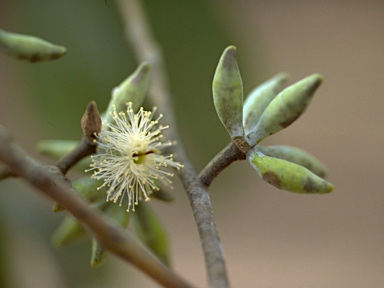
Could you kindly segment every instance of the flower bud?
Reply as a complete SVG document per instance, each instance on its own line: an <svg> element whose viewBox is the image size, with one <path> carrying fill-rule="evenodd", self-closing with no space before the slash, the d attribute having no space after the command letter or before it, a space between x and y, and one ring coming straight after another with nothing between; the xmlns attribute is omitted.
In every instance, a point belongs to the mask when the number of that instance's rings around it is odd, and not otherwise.
<svg viewBox="0 0 384 288"><path fill-rule="evenodd" d="M264 155L289 161L304 167L306 168L320 177L324 177L326 174L326 167L317 159L313 156L307 152L303 150L298 148L285 145L264 146L258 145L258 148Z"/></svg>
<svg viewBox="0 0 384 288"><path fill-rule="evenodd" d="M11 56L18 59L25 60L31 62L40 62L44 61L57 59L63 56L66 52L66 48L61 46L55 45L37 37L13 33L7 32L3 30L0 30L0 49L4 51Z"/></svg>
<svg viewBox="0 0 384 288"><path fill-rule="evenodd" d="M268 136L276 133L287 127L291 124L305 111L311 100L316 90L322 81L322 77L318 74L313 74L303 79L288 87L278 94L269 104L262 114L258 123L247 136L247 140L251 146L255 145Z"/></svg>
<svg viewBox="0 0 384 288"><path fill-rule="evenodd" d="M135 227L139 238L164 264L168 266L170 265L169 254L169 243L168 234L160 221L158 217L150 207L149 205L144 204L137 206L136 211L133 215L135 222Z"/></svg>
<svg viewBox="0 0 384 288"><path fill-rule="evenodd" d="M306 168L285 160L266 156L254 147L247 155L247 160L260 176L265 181L279 189L297 193L328 193L334 190L334 185L319 177Z"/></svg>
<svg viewBox="0 0 384 288"><path fill-rule="evenodd" d="M101 200L105 198L105 193L106 189L98 189L98 187L102 185L102 180L97 180L93 178L89 177L81 177L83 178L76 179L72 184L73 188L77 191L80 197L90 203L94 203Z"/></svg>
<svg viewBox="0 0 384 288"><path fill-rule="evenodd" d="M128 102L132 102L132 107L134 111L137 111L141 106L145 98L149 84L149 78L150 67L148 63L144 62L127 78L118 86L114 88L112 92L112 96L105 114L103 120L108 123L112 123L114 122L113 118L111 114L113 111L113 106L117 107L116 108L116 112L126 111Z"/></svg>
<svg viewBox="0 0 384 288"><path fill-rule="evenodd" d="M246 133L253 129L258 122L263 112L268 105L277 95L283 88L288 79L288 75L285 73L279 73L272 78L258 86L253 90L251 92L244 102L243 113L243 122L245 133Z"/></svg>
<svg viewBox="0 0 384 288"><path fill-rule="evenodd" d="M242 81L238 67L237 62L236 48L233 46L229 46L224 51L219 61L213 80L213 98L215 107L219 118L228 132L231 138L233 139L244 136L242 121L243 91Z"/></svg>

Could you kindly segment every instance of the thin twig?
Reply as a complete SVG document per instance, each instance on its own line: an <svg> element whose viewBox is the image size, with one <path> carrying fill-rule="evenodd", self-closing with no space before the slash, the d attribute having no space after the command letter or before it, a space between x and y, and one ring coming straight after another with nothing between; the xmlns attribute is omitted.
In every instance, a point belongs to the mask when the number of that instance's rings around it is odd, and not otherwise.
<svg viewBox="0 0 384 288"><path fill-rule="evenodd" d="M171 94L165 77L166 73L163 64L161 52L149 29L149 25L139 1L135 0L116 0L125 25L126 36L133 48L139 61L145 61L149 62L152 68L151 81L149 92L150 99L164 114L166 122L174 124L168 130L167 136L177 141L178 145L174 146L173 150L178 161L184 164L184 168L180 170L178 174L186 190L195 219L205 257L205 261L209 287L218 287L222 288L229 287L229 285L221 241L216 227L211 203L209 195L203 183L198 179L195 171L184 150L181 140L178 135L175 124L176 123L172 105Z"/></svg>
<svg viewBox="0 0 384 288"><path fill-rule="evenodd" d="M244 160L246 157L238 148L232 141L228 145L213 158L200 173L198 177L205 186L209 187L214 178L223 170L235 161L240 160Z"/></svg>
<svg viewBox="0 0 384 288"><path fill-rule="evenodd" d="M96 210L90 207L77 196L67 189L63 188L67 183L63 183L64 175L60 178L52 175L47 167L38 163L31 158L18 146L11 140L9 136L1 126L0 128L0 160L20 177L25 179L32 185L62 206L80 221L98 241L104 247L119 257L131 263L165 287L192 287L191 285L167 268L141 244L134 239L131 235L110 223Z"/></svg>
<svg viewBox="0 0 384 288"><path fill-rule="evenodd" d="M63 174L66 174L69 170L71 168L82 159L85 157L95 153L96 151L96 146L91 144L83 137L81 142L72 151L57 162L56 165Z"/></svg>

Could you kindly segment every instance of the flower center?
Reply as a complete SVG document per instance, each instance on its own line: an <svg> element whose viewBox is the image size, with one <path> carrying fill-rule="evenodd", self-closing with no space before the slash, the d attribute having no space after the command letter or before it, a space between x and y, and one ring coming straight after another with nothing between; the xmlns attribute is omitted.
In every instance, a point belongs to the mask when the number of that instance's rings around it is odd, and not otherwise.
<svg viewBox="0 0 384 288"><path fill-rule="evenodd" d="M155 151L151 150L150 151L142 152L135 153L132 155L134 163L136 164L140 164L144 163L145 159L145 155L146 157L147 155L155 153Z"/></svg>

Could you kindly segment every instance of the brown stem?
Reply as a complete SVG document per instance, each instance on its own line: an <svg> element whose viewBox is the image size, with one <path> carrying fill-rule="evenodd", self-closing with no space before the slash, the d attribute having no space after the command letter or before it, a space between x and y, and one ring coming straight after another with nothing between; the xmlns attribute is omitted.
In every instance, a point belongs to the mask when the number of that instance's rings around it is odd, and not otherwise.
<svg viewBox="0 0 384 288"><path fill-rule="evenodd" d="M0 126L0 160L20 177L26 180L40 191L58 203L79 220L99 242L104 247L119 257L131 263L165 287L192 287L192 286L162 264L145 248L128 233L111 224L96 210L91 208L77 196L63 187L66 187L65 177L59 177L52 175L51 170L35 161L31 158L19 147L13 142L3 128Z"/></svg>

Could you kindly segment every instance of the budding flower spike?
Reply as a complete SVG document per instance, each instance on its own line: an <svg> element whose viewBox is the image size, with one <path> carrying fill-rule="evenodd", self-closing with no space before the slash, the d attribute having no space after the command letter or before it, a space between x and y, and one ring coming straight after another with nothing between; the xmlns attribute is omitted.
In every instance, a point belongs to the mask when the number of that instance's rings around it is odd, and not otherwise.
<svg viewBox="0 0 384 288"><path fill-rule="evenodd" d="M150 200L149 195L154 191L159 190L158 183L171 186L173 182L169 179L174 175L168 169L171 168L181 169L183 165L174 161L172 154L166 155L162 154L166 148L175 144L171 141L163 142L159 141L163 138L162 131L169 127L159 125L159 121L162 117L161 113L154 121L153 119L156 108L152 111L146 111L142 108L135 114L131 102L128 102L126 113L122 112L117 113L114 106L111 114L115 124L105 123L96 141L98 145L100 153L92 156L92 161L91 168L85 171L94 170L92 177L96 179L104 179L103 184L97 189L108 186L107 201L117 202L121 205L125 196L128 198L128 204L127 211L134 211L135 207L142 198L146 201Z"/></svg>

